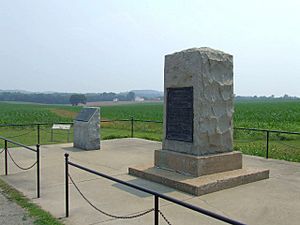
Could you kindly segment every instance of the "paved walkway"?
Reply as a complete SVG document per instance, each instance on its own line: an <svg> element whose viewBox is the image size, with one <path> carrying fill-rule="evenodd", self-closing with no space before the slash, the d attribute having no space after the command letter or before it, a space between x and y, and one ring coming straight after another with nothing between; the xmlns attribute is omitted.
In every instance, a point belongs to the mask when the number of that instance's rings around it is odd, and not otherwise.
<svg viewBox="0 0 300 225"><path fill-rule="evenodd" d="M152 163L154 156L154 149L161 149L161 143L139 139L119 139L100 142L102 149L98 151L82 151L72 148L71 144L52 145L42 146L41 163L42 170L41 175L41 198L36 200L36 169L24 172L15 167L10 160L8 177L2 176L7 182L22 192L46 210L51 212L55 217L60 218L67 224L85 224L89 225L96 224L102 225L121 224L153 224L153 212L140 218L125 221L113 219L101 214L89 206L81 197L72 185L70 185L70 218L64 218L65 214L64 207L64 153L69 152L71 161L101 172L138 185L143 186L234 219L250 224L299 224L300 218L300 164L276 160L247 156L243 157L244 165L270 169L270 179L248 184L233 188L197 197L151 182L128 175L128 166ZM81 190L96 206L103 210L116 215L130 215L153 207L153 197L145 193L131 189L121 185L82 171L73 167L69 171ZM168 202L160 200L160 208L172 224L224 224L215 220ZM34 162L34 153L24 150L10 149L11 153L17 162L25 167ZM0 171L3 171L3 163L0 164ZM161 224L167 224L160 218Z"/></svg>

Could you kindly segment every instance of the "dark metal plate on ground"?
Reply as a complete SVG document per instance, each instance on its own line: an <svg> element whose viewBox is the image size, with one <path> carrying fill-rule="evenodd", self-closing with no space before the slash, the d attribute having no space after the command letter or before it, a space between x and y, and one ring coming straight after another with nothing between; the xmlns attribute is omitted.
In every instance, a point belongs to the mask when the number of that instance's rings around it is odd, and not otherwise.
<svg viewBox="0 0 300 225"><path fill-rule="evenodd" d="M187 87L183 88L167 88L167 112L166 119L166 139L173 140L189 142L193 142L193 87Z"/></svg>
<svg viewBox="0 0 300 225"><path fill-rule="evenodd" d="M83 108L80 112L75 119L77 121L79 121L88 122L90 119L94 114L97 110L97 108Z"/></svg>

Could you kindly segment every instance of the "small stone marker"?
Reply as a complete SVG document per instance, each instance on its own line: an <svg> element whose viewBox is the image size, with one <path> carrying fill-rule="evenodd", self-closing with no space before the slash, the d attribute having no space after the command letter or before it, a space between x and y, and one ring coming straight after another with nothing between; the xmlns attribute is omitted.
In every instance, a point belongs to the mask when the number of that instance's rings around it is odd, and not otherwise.
<svg viewBox="0 0 300 225"><path fill-rule="evenodd" d="M268 178L269 170L246 169L242 167L242 153L233 151L233 130L232 125L233 111L233 57L223 52L209 48L193 48L165 56L165 66L164 89L165 93L164 106L164 130L162 146L162 150L155 150L154 166L138 166L130 168L128 173L147 179L164 184L195 195L200 195L250 182Z"/></svg>
<svg viewBox="0 0 300 225"><path fill-rule="evenodd" d="M74 121L74 147L86 150L96 150L100 149L100 109L95 107L91 107L87 108L83 108L77 116Z"/></svg>

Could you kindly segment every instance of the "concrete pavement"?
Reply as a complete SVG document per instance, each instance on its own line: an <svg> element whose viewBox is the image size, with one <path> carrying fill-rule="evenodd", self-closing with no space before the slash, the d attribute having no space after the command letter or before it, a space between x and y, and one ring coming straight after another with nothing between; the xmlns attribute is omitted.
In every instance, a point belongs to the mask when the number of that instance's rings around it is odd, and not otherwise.
<svg viewBox="0 0 300 225"><path fill-rule="evenodd" d="M153 212L140 218L129 220L116 220L101 214L89 206L81 197L72 185L70 185L70 217L65 219L64 184L64 152L70 153L70 161L135 184L152 189L159 192L240 221L249 224L299 224L300 218L300 163L295 163L249 156L243 156L244 164L248 166L270 169L270 179L252 183L198 197L174 190L165 186L128 175L128 167L133 165L148 164L153 162L154 150L161 148L161 143L157 142L132 138L134 139L120 139L101 141L101 150L91 151L82 151L72 148L72 144L47 145L41 147L41 199L36 199L36 172L35 168L28 171L21 171L9 161L9 176L1 176L10 184L30 198L44 209L52 213L55 217L60 218L67 224L153 224ZM110 181L71 167L69 172L81 190L97 207L112 214L121 215L128 215L153 208L153 197L149 195ZM169 202L160 199L160 208L172 224L224 224L220 222ZM34 162L35 154L26 150L10 149L12 155L18 163L25 167ZM0 163L0 171L3 171L3 163ZM166 224L160 217L161 224Z"/></svg>

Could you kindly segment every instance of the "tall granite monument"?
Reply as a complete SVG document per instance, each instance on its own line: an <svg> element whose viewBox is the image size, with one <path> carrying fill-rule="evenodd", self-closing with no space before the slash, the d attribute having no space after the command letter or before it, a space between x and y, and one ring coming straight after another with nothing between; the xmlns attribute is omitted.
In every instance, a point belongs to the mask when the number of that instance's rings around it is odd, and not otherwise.
<svg viewBox="0 0 300 225"><path fill-rule="evenodd" d="M162 149L154 152L154 166L144 165L129 168L129 173L147 179L151 180L197 195L203 194L267 178L269 174L269 170L242 168L242 154L233 150L233 133L232 120L234 111L233 106L233 56L210 48L193 48L165 56L164 87L165 96L164 103L164 129Z"/></svg>
<svg viewBox="0 0 300 225"><path fill-rule="evenodd" d="M74 121L74 142L73 144L75 148L79 148L85 150L96 150L100 149L100 112L99 108L93 107L84 107L77 116Z"/></svg>

